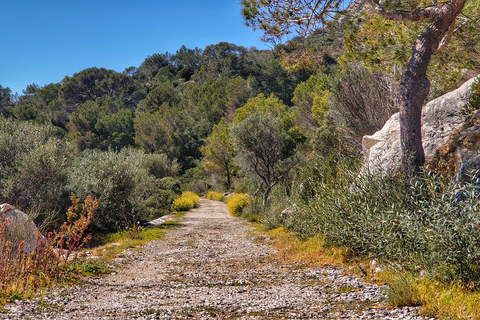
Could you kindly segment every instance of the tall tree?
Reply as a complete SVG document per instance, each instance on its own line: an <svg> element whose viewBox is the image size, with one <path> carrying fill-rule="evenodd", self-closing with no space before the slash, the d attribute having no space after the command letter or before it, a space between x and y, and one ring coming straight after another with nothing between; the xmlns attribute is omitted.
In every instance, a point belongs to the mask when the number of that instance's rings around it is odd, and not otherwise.
<svg viewBox="0 0 480 320"><path fill-rule="evenodd" d="M9 87L3 88L0 84L0 114L7 116L10 114L11 110L14 106L14 103L12 102L11 95L11 91Z"/></svg>
<svg viewBox="0 0 480 320"><path fill-rule="evenodd" d="M206 171L216 173L222 176L226 179L226 187L228 191L231 186L233 176L237 170L237 168L234 162L235 153L234 152L230 134L230 127L223 117L217 125L214 125L212 135L205 139L206 145L201 147L201 153L205 156L207 161L205 164Z"/></svg>
<svg viewBox="0 0 480 320"><path fill-rule="evenodd" d="M286 156L285 149L287 145L289 137L282 128L281 118L270 113L265 113L257 111L252 114L248 115L243 121L234 123L231 130L231 135L235 152L237 153L237 161L244 172L260 179L260 188L254 193L256 194L264 185L263 202L265 206L270 193L273 187L286 177L292 167L296 164L295 157L291 156Z"/></svg>
<svg viewBox="0 0 480 320"><path fill-rule="evenodd" d="M424 163L425 159L421 135L421 114L422 106L429 93L430 83L426 75L433 54L442 47L447 44L456 31L455 22L468 0L426 1L365 0L370 10L387 20L409 22L425 21L426 26L413 43L410 58L400 82L400 135L402 150L402 158L404 166L416 170ZM305 36L317 29L326 25L330 15L341 11L342 7L350 2L343 0L242 0L243 14L247 25L265 32L264 40L278 39L290 33L295 32Z"/></svg>

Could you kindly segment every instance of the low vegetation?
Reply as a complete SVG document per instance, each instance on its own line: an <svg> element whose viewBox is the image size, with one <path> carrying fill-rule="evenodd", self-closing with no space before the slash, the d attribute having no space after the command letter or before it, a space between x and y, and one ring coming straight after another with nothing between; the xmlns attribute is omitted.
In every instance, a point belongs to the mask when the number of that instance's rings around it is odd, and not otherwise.
<svg viewBox="0 0 480 320"><path fill-rule="evenodd" d="M90 197L85 198L84 204L80 204L80 200L72 193L71 199L73 203L67 213L66 221L58 231L48 233L44 235L38 234L36 239L37 245L31 253L24 251L25 242L15 243L10 241L8 229L10 223L9 219L5 219L0 229L0 305L18 299L31 297L44 287L67 281L73 277L79 251L89 239L90 235L85 234L92 219L93 212L98 206L98 202Z"/></svg>
<svg viewBox="0 0 480 320"><path fill-rule="evenodd" d="M366 174L358 177L358 162L349 157L329 155L317 157L297 169L291 181L290 196L281 191L273 195L270 205L259 210L251 205L241 213L246 217L254 210L274 245L279 249L282 257L312 264L323 264L327 263L356 266L368 279L388 285L388 303L393 306L420 305L422 314L430 317L453 318L478 317L478 292L480 285L480 234L478 229L480 213L476 184L465 184L460 192L452 191L443 176L426 173L411 183L400 173L393 175ZM384 267L382 273L374 274L368 263L374 259ZM478 181L475 174L470 181Z"/></svg>
<svg viewBox="0 0 480 320"><path fill-rule="evenodd" d="M172 204L172 210L175 211L179 212L183 211L187 211L191 209L196 208L200 205L200 197L196 194L192 192L186 191L184 192L183 192L181 196L175 199Z"/></svg>
<svg viewBox="0 0 480 320"><path fill-rule="evenodd" d="M226 198L225 197L223 193L216 192L212 191L209 191L207 195L207 199L218 201L225 201Z"/></svg>
<svg viewBox="0 0 480 320"><path fill-rule="evenodd" d="M235 194L229 198L228 197L227 204L230 214L233 216L237 216L241 215L244 208L252 203L253 197L247 194L243 193L238 193L240 194Z"/></svg>

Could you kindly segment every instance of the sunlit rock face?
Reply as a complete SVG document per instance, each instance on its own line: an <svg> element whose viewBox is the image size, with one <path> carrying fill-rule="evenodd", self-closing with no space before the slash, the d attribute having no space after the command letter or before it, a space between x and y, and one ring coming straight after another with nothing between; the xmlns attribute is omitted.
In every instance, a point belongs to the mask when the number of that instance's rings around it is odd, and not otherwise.
<svg viewBox="0 0 480 320"><path fill-rule="evenodd" d="M465 118L462 111L469 100L471 92L471 86L476 78L472 78L457 89L448 93L429 102L423 107L422 116L422 136L425 155L427 159L431 159L439 148L447 142L455 130L461 126ZM362 141L363 151L365 155L365 160L361 170L362 174L369 172L382 172L384 173L397 170L400 166L401 162L400 134L399 119L399 113L396 113L387 121L381 130L372 135L364 136Z"/></svg>

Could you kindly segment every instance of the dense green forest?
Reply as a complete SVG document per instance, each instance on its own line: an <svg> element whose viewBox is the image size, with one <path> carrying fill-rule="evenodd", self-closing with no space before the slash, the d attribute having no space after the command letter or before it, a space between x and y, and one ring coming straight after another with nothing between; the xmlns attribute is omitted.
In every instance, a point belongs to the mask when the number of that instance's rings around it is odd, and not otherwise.
<svg viewBox="0 0 480 320"><path fill-rule="evenodd" d="M202 49L181 47L175 54L167 53L149 55L140 66L127 68L122 72L93 67L65 77L62 81L41 86L36 84L28 85L21 95L13 95L8 87L1 87L1 182L0 199L38 217L37 222L55 225L67 208L71 191L83 198L89 194L99 199L100 207L93 226L103 232L125 228L135 220L143 221L169 212L172 200L183 190L189 189L201 193L210 188L233 191L237 187L246 187L242 178L248 176L246 171L241 173L234 158L237 153L232 146L221 146L221 129L227 130L228 140L231 122L239 124L249 114L272 114L264 119L277 129L282 149L275 161L291 158L296 150L319 125L318 120L325 114L324 106L316 106L317 97L307 91L315 87L326 91L333 84L328 74L333 74L337 64L334 57L327 56L323 65L289 72L282 66L282 52L293 49L286 46L278 46L272 50L259 50L222 42ZM228 164L222 163L217 154L225 152L222 148L229 149L225 155ZM331 39L332 44L339 45L339 39Z"/></svg>

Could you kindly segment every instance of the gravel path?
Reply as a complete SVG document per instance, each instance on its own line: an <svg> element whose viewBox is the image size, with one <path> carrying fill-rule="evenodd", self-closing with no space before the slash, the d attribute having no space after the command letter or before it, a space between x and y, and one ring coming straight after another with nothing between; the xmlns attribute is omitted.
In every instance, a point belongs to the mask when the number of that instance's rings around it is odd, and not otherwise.
<svg viewBox="0 0 480 320"><path fill-rule="evenodd" d="M396 309L380 308L382 293L378 286L364 283L360 278L345 274L338 268L303 268L295 264L285 264L276 260L273 249L256 240L249 227L243 220L229 216L226 207L223 203L202 199L200 207L190 211L182 218L180 226L168 232L165 240L149 242L142 252L126 251L128 265L108 276L91 279L88 284L58 290L34 301L20 301L5 308L10 312L0 315L0 319L226 319L422 319L416 315L416 308Z"/></svg>

